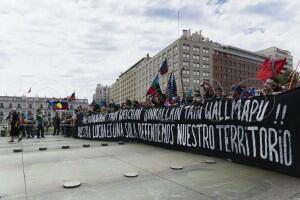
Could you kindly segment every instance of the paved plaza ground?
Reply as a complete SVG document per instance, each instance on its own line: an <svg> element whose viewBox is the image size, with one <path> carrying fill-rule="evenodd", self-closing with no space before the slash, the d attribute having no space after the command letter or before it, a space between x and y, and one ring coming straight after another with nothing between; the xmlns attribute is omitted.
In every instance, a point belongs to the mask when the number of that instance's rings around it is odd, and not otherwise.
<svg viewBox="0 0 300 200"><path fill-rule="evenodd" d="M27 195L29 200L71 200L128 199L132 200L149 199L199 199L203 200L216 199L289 199L293 200L300 199L300 179L234 163L221 159L207 157L202 155L175 151L138 143L127 143L121 146L116 142L109 142L109 146L102 146L100 141L86 141L58 136L49 136L44 139L26 139L21 143L8 144L9 138L0 138L0 190L1 200L21 200L26 199L25 192L22 159L22 153L13 153L13 149L23 147L24 151L23 156L27 187ZM74 189L64 189L62 186L64 182L73 180L80 181L83 185ZM136 172L140 175L136 178L127 178L122 175L128 172ZM170 166L175 164L184 166L183 170L171 170ZM208 164L204 162L208 159L216 160L216 164ZM38 147L47 147L48 151L38 151ZM69 145L71 149L61 149L61 145ZM91 144L91 148L83 148L82 144Z"/></svg>

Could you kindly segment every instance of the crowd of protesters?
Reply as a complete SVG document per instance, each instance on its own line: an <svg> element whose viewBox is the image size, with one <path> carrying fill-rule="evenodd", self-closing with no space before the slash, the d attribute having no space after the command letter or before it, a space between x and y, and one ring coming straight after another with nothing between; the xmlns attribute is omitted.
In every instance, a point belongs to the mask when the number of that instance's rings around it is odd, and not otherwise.
<svg viewBox="0 0 300 200"><path fill-rule="evenodd" d="M35 116L31 111L25 112L17 112L14 107L9 114L6 119L10 124L10 132L11 140L8 142L13 142L16 137L19 143L23 138L45 138L45 133L51 134L48 127L53 127L53 131L52 135L59 135L61 132L63 136L69 137L74 134L74 130L76 126L76 122L78 110L75 110L75 113L65 112L55 112L54 118L50 119L44 115L40 109L37 110ZM81 107L78 108L81 110Z"/></svg>
<svg viewBox="0 0 300 200"><path fill-rule="evenodd" d="M233 99L231 100L248 99L255 97L253 96L271 95L275 95L288 90L298 87L298 79L289 83L284 85L276 78L269 78L264 83L262 89L256 90L243 84L240 84L233 86L230 94L224 94L222 87L213 87L208 82L204 82L200 85L202 88L201 93L199 90L194 92L194 95L187 95L181 99L178 95L169 96L160 92L153 95L147 95L144 102L132 101L128 99L124 103L120 104L111 103L103 107L96 103L93 104L89 107L82 108L81 106L76 109L74 113L66 112L56 112L53 118L48 120L41 110L37 110L35 117L32 112L20 113L16 112L16 108L12 110L7 118L10 122L11 138L10 142L14 142L16 136L20 142L24 137L31 138L45 138L45 129L49 133L48 129L51 125L53 128L53 135L59 135L61 131L64 136L69 137L76 135L76 127L84 115L89 115L96 112L104 114L108 113L115 112L121 109L133 109L142 108L146 109L164 107L171 107L194 106L200 105L208 100Z"/></svg>
<svg viewBox="0 0 300 200"><path fill-rule="evenodd" d="M117 111L121 109L143 108L147 109L151 108L164 107L173 107L186 106L199 105L208 100L229 99L235 100L244 99L249 99L255 96L271 95L275 95L288 90L298 87L298 81L295 81L292 83L290 88L288 88L288 85L281 85L277 78L269 78L264 82L262 89L258 90L252 87L248 87L244 84L240 84L232 86L230 94L224 94L222 87L212 87L209 83L205 82L201 84L202 92L198 91L194 92L194 95L188 95L185 97L181 98L178 96L169 97L169 96L161 93L157 93L151 97L150 95L146 96L145 101L141 102L135 101L137 100L132 101L128 99L124 103L120 104L110 103L107 107L102 107L98 104L93 104L93 112L109 113ZM87 112L92 112L91 110Z"/></svg>

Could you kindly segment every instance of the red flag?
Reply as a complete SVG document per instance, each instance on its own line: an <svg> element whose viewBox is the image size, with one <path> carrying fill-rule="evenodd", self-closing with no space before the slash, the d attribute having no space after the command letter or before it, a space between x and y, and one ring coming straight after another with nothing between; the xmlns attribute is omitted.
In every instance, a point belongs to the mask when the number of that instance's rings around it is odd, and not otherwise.
<svg viewBox="0 0 300 200"><path fill-rule="evenodd" d="M282 59L277 59L275 60L271 59L267 59L263 62L259 71L257 72L256 77L259 80L265 81L266 80L269 78L278 76L281 71L286 63L286 58Z"/></svg>
<svg viewBox="0 0 300 200"><path fill-rule="evenodd" d="M75 101L76 100L75 93L74 91L71 95L71 96L66 97L63 99L70 101Z"/></svg>

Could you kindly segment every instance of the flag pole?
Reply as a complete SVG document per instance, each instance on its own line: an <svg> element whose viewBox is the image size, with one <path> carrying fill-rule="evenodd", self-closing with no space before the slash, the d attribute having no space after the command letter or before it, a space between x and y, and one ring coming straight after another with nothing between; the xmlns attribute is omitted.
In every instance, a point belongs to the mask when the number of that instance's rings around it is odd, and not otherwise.
<svg viewBox="0 0 300 200"><path fill-rule="evenodd" d="M293 73L292 77L290 81L288 90L291 90L292 83L294 79L295 76L300 64L300 59L295 70Z"/></svg>
<svg viewBox="0 0 300 200"><path fill-rule="evenodd" d="M178 37L179 39L180 31L180 14L178 9Z"/></svg>

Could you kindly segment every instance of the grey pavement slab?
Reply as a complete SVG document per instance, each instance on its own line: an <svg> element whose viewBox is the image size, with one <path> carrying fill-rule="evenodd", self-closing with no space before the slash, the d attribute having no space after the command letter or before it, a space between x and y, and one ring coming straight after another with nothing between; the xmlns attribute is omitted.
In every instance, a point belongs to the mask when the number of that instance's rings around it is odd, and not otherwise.
<svg viewBox="0 0 300 200"><path fill-rule="evenodd" d="M120 145L116 142L108 142L110 146L101 146L101 141L86 141L58 136L49 136L44 139L25 139L20 143L8 144L9 138L0 138L0 190L1 200L21 200L26 199L22 159L23 156L27 196L29 200L60 200L127 199L201 199L205 200L214 199L226 200L233 199L289 199L293 200L300 199L300 179L256 168L230 162L226 160L191 153L175 151L138 143L126 143L126 145ZM67 181L80 181L82 186L72 189L65 189L62 185ZM125 178L124 173L133 172L140 174L135 178ZM171 165L184 166L182 170L170 170ZM23 147L24 153L13 153L12 149ZM71 149L61 149L61 145L69 145ZM39 147L47 147L47 151L38 151ZM215 160L216 164L204 163L208 160ZM91 148L83 148L82 144L90 144Z"/></svg>

